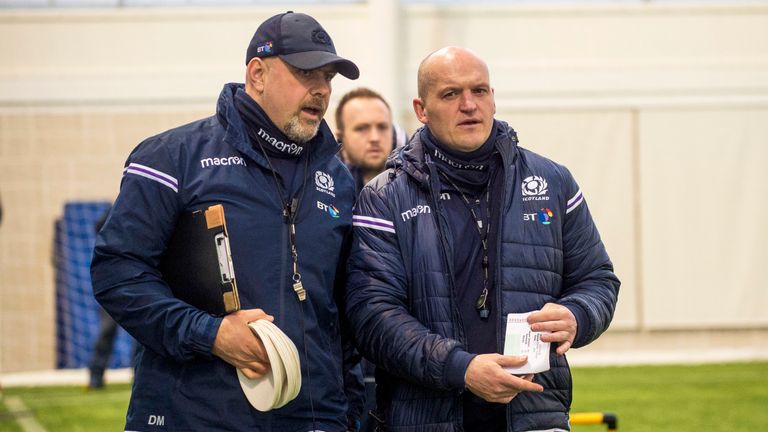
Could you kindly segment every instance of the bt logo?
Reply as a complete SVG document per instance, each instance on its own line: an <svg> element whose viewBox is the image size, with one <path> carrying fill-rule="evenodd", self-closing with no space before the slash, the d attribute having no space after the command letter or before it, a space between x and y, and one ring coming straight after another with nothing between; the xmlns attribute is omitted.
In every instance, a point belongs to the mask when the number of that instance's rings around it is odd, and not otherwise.
<svg viewBox="0 0 768 432"><path fill-rule="evenodd" d="M538 213L538 221L544 225L548 225L551 223L550 220L554 215L552 211L548 208L542 208Z"/></svg>
<svg viewBox="0 0 768 432"><path fill-rule="evenodd" d="M317 208L324 212L327 212L332 218L336 219L340 217L340 210L337 208L332 204L328 205L319 201L317 201Z"/></svg>
<svg viewBox="0 0 768 432"><path fill-rule="evenodd" d="M554 213L548 208L543 208L536 213L523 213L523 221L537 221L544 225L551 225L551 220L554 216Z"/></svg>

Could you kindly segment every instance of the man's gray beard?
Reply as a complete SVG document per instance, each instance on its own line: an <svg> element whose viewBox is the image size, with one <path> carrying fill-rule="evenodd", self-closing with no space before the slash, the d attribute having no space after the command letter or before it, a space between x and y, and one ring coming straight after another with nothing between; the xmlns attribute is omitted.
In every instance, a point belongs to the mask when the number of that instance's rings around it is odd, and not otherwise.
<svg viewBox="0 0 768 432"><path fill-rule="evenodd" d="M306 127L301 124L298 116L294 115L288 120L284 126L283 131L288 138L299 144L304 144L311 140L318 132L320 124L320 121L314 127L308 126Z"/></svg>

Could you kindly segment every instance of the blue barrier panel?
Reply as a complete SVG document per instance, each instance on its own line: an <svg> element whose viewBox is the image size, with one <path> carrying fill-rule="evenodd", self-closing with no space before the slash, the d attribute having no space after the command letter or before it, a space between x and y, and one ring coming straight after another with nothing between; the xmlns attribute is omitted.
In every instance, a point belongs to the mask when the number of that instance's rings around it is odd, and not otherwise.
<svg viewBox="0 0 768 432"><path fill-rule="evenodd" d="M63 216L56 221L54 245L54 259L56 282L57 368L80 368L88 366L100 328L99 317L99 306L93 296L90 274L90 263L96 235L95 225L111 205L107 202L70 202L65 205ZM127 367L131 365L133 339L123 330L119 328L114 345L109 367Z"/></svg>

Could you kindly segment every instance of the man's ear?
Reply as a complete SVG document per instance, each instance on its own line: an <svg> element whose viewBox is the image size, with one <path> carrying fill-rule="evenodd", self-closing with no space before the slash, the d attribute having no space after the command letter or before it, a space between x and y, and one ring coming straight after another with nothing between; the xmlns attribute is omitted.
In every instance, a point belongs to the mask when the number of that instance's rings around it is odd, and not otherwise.
<svg viewBox="0 0 768 432"><path fill-rule="evenodd" d="M491 92L493 103L493 113L495 116L496 112L495 93L495 92L494 88L491 88Z"/></svg>
<svg viewBox="0 0 768 432"><path fill-rule="evenodd" d="M246 86L261 94L264 90L264 82L268 67L266 63L262 58L255 57L247 64L246 77Z"/></svg>
<svg viewBox="0 0 768 432"><path fill-rule="evenodd" d="M337 142L341 144L343 139L343 133L341 130L337 129L335 134Z"/></svg>
<svg viewBox="0 0 768 432"><path fill-rule="evenodd" d="M414 111L419 121L424 124L427 124L428 120L427 111L423 101L421 98L413 98L413 105Z"/></svg>

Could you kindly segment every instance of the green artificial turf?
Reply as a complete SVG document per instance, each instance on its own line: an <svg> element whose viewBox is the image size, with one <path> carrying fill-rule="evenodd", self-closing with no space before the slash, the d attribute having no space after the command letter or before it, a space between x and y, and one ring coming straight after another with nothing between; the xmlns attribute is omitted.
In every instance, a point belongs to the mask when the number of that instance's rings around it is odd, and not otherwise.
<svg viewBox="0 0 768 432"><path fill-rule="evenodd" d="M94 391L88 391L82 386L31 387L7 388L3 390L3 402L10 397L19 396L28 410L20 415L25 416L32 416L45 430L53 432L72 432L123 431L125 415L130 395L130 385L125 384L109 385L105 389ZM0 419L0 431L23 431L19 428L14 428L14 420L3 415ZM7 406L5 411L0 411L7 414Z"/></svg>
<svg viewBox="0 0 768 432"><path fill-rule="evenodd" d="M9 410L5 405L4 401L2 397L0 397L0 431L7 432L22 432L22 430L18 424L14 420L13 414Z"/></svg>
<svg viewBox="0 0 768 432"><path fill-rule="evenodd" d="M673 432L707 432L768 431L768 362L751 363L628 367L600 368L577 368L573 370L574 388L574 400L571 412L599 411L616 413L618 419L618 430L624 432ZM605 430L605 426L574 426L574 432Z"/></svg>
<svg viewBox="0 0 768 432"><path fill-rule="evenodd" d="M726 364L624 367L578 368L573 369L574 391L573 412L611 412L618 416L618 432L737 432L768 431L768 362ZM63 432L89 432L122 431L130 390L130 385L109 385L101 391L85 391L83 387L71 387L9 388L3 389L0 401L0 432L22 431L5 405L8 397L20 397L29 410L15 415L32 417L48 431ZM574 425L573 432L597 432L606 430L605 425L582 426Z"/></svg>

